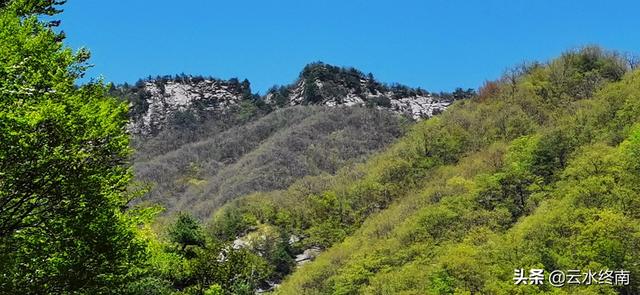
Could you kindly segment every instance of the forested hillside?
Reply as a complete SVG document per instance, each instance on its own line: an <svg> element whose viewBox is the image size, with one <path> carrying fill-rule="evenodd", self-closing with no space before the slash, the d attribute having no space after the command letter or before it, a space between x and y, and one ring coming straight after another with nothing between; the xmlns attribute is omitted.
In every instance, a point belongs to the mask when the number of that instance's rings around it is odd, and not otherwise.
<svg viewBox="0 0 640 295"><path fill-rule="evenodd" d="M550 62L525 64L512 69L501 79L486 83L475 98L457 102L440 115L416 124L397 142L364 163L338 170L336 174L303 178L284 190L251 194L231 201L218 210L204 226L187 214L168 225L168 238L159 237L160 245L153 255L158 276L174 286L188 286L183 290L215 290L232 294L250 293L256 287L284 294L509 294L521 292L528 294L636 294L639 289L636 279L640 225L637 214L639 203L637 157L640 112L640 76L633 61L595 46L569 52ZM560 288L545 285L514 285L514 268L555 270L625 270L631 272L630 284L596 284L589 286L570 285ZM222 277L217 275L226 264L208 263L206 259L224 250L251 256ZM177 243L185 254L166 257L170 243ZM183 263L199 270L192 274ZM210 280L188 281L199 276ZM231 277L242 276L241 283Z"/></svg>
<svg viewBox="0 0 640 295"><path fill-rule="evenodd" d="M318 259L294 272L276 292L282 294L515 294L638 294L640 287L637 281L640 236L638 175L640 71L627 72L631 65L617 55L592 47L570 52L551 62L520 67L517 75L486 84L476 99L457 103L439 117L420 123L400 142L368 165L362 179L309 196L310 199L333 200L334 205L311 211L324 217L303 227L310 238L314 238L315 228L347 229L348 236L321 245L328 248ZM521 286L513 283L514 268L556 270L628 270L631 274L630 285L567 286L557 289L549 285ZM349 218L370 207L376 200L378 205L364 222ZM371 191L381 191L392 200L383 203L372 197ZM225 210L241 210L248 207L240 205L234 209L231 205ZM257 219L265 223L274 223L269 219ZM326 224L329 215L334 224Z"/></svg>
<svg viewBox="0 0 640 295"><path fill-rule="evenodd" d="M316 63L308 65L292 85L272 88L264 97L251 92L249 81L184 76L144 79L135 85L113 86L102 81L78 82L89 66L89 51L67 49L57 19L61 1L0 0L0 294L9 294L339 294L640 294L640 73L638 59L592 46L567 51L551 61L526 63L509 69L503 77L485 83L478 91L457 89L453 94L435 94L398 85L385 85L356 70ZM592 271L591 284L514 284L514 275L519 269ZM628 280L605 278L606 271L627 272Z"/></svg>
<svg viewBox="0 0 640 295"><path fill-rule="evenodd" d="M273 87L263 96L252 94L249 81L232 78L227 81L214 78L184 75L151 77L131 85L111 86L110 93L130 103L130 120L129 129L133 136L135 180L149 187L149 192L140 199L163 205L169 213L185 211L205 220L220 206L237 197L257 192L267 192L285 188L303 177L334 173L343 166L357 164L397 139L413 121L428 118L442 111L454 101L473 97L476 91L458 89L452 93L432 93L398 84L389 85L376 81L371 73L366 75L356 69L333 66L318 62L307 65L294 83L286 86Z"/></svg>
<svg viewBox="0 0 640 295"><path fill-rule="evenodd" d="M188 211L202 218L210 216L214 209L234 198L255 192L264 192L285 188L297 180L308 175L332 174L345 165L361 162L370 154L389 144L403 133L410 121L400 116L389 112L363 107L348 107L332 108L316 106L297 106L277 110L255 120L222 131L203 134L198 140L180 146L174 150L146 159L144 153L138 153L134 166L138 180L152 185L150 192L142 199L158 202L171 211ZM205 124L214 128L219 121L208 121L197 127L209 129Z"/></svg>
<svg viewBox="0 0 640 295"><path fill-rule="evenodd" d="M214 215L208 231L219 241L230 241L241 235L254 251L269 259L273 254L259 242L251 242L258 236L274 244L287 245L289 256L311 248L327 249L317 260L296 270L277 291L294 294L337 293L448 293L458 291L508 294L515 291L511 279L514 268L541 267L547 269L601 268L633 270L636 221L633 214L635 200L634 171L624 167L635 160L622 147L631 145L636 116L638 82L636 72L628 72L632 65L616 54L591 47L570 52L548 63L534 63L516 68L501 80L487 83L476 98L458 103L438 117L417 124L406 136L384 153L357 167L340 171L335 177L304 178L287 190L248 196L230 203ZM604 213L615 223L592 225L599 229L617 225L625 228L614 232L592 230L587 220L600 221ZM631 294L636 286L621 287L601 286L585 290L592 291L604 289ZM609 162L618 152L617 167ZM574 252L581 244L585 253ZM563 233L563 227L572 227L571 231ZM583 223L568 224L575 219ZM599 156L606 157L592 163Z"/></svg>

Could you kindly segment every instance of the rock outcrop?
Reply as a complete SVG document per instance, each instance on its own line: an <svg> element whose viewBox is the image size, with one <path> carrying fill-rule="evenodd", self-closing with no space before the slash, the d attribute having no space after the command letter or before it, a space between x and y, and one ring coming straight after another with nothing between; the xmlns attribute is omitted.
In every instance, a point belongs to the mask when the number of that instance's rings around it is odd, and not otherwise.
<svg viewBox="0 0 640 295"><path fill-rule="evenodd" d="M273 104L290 105L316 104L330 106L352 106L356 105L371 106L380 109L387 109L394 112L406 115L417 120L430 117L442 111L452 103L451 99L432 94L424 90L411 88L397 84L390 86L383 85L375 80L372 75L366 76L354 69L345 69L319 63L307 66L296 83L292 86L279 90L274 89L265 96L265 102ZM287 103L282 104L282 100Z"/></svg>
<svg viewBox="0 0 640 295"><path fill-rule="evenodd" d="M136 100L131 101L131 109L135 111L128 129L134 134L147 135L152 134L160 130L180 113L192 116L202 116L207 113L218 112L224 112L234 106L238 105L242 100L251 96L248 80L241 83L234 79L228 81L213 79L186 77L174 78L160 78L139 82L137 86L131 89Z"/></svg>
<svg viewBox="0 0 640 295"><path fill-rule="evenodd" d="M120 90L123 96L131 102L132 118L128 129L134 134L143 135L153 135L175 120L183 120L187 117L201 118L212 113L223 113L241 104L244 100L271 109L300 105L353 106L359 105L384 109L418 120L430 117L442 111L453 102L454 97L431 93L419 88L412 88L398 84L388 85L377 82L371 74L365 75L356 69L337 67L321 63L314 63L305 67L296 82L291 85L271 88L264 97L252 94L249 83L246 79L241 82L234 78L226 81L217 79L185 76L151 78L137 83L135 87L126 87Z"/></svg>

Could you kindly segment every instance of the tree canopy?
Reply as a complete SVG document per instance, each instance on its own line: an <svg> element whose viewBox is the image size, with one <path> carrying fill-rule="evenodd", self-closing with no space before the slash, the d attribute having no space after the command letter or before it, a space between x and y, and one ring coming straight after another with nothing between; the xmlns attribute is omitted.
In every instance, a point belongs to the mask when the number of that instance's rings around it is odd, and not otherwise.
<svg viewBox="0 0 640 295"><path fill-rule="evenodd" d="M0 2L0 293L7 294L78 293L120 293L121 288L131 279L131 273L145 257L144 242L136 237L134 219L123 211L132 196L127 190L131 174L128 162L130 153L128 136L125 131L127 106L116 99L108 96L106 87L99 81L80 86L75 84L86 68L89 54L86 50L73 51L61 44L61 36L47 23L38 18L42 15L54 15L62 1L17 1Z"/></svg>

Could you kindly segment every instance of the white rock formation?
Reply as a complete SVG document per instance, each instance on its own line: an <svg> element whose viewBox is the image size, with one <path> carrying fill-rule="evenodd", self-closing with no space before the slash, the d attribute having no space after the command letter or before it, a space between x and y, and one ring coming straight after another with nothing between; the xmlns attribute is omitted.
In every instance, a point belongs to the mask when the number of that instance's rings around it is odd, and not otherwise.
<svg viewBox="0 0 640 295"><path fill-rule="evenodd" d="M189 78L158 80L147 80L137 92L144 94L145 102L141 103L143 111L131 120L129 130L134 134L149 135L161 130L177 112L186 111L197 117L209 112L223 112L242 102L244 91L249 90L243 88L237 80L233 82L213 79ZM418 120L430 117L450 106L450 102L434 96L425 91L418 91L414 90L399 92L398 88L390 87L382 87L379 83L364 77L359 80L359 90L347 87L344 81L326 81L314 80L314 88L318 90L320 99L311 104L330 106L350 106L365 105L374 106L379 109L386 109ZM289 88L286 105L292 106L311 103L305 100L306 80L301 78ZM274 95L270 93L261 98L267 103L274 105ZM369 88L373 84L378 87Z"/></svg>
<svg viewBox="0 0 640 295"><path fill-rule="evenodd" d="M299 266L311 261L317 257L321 252L321 249L316 247L311 247L313 248L305 249L303 253L296 255L295 260L296 264Z"/></svg>
<svg viewBox="0 0 640 295"><path fill-rule="evenodd" d="M134 118L130 123L128 129L135 134L149 134L162 128L162 127L172 115L179 111L188 111L194 109L197 102L198 104L198 111L223 111L233 105L237 104L241 101L242 97L240 90L223 81L211 80L194 80L188 79L179 81L173 80L169 80L165 82L151 81L145 82L143 89L139 90L147 93L146 103L148 106L145 112L138 118Z"/></svg>
<svg viewBox="0 0 640 295"><path fill-rule="evenodd" d="M343 105L348 106L365 105L369 102L377 98L385 98L389 100L390 105L386 106L377 105L377 109L387 109L397 113L407 115L416 120L428 118L447 108L452 103L448 101L442 101L435 97L429 94L421 95L414 95L397 98L397 95L392 91L372 93L366 88L367 80L361 80L362 88L366 90L358 95L353 89L348 89L348 93L344 96L336 97L326 97L319 104L329 106L336 106ZM304 103L304 98L305 80L300 80L293 89L288 97L289 105L299 105ZM316 86L321 90L324 85L321 81L315 81ZM273 95L269 94L264 97L266 102L271 102Z"/></svg>

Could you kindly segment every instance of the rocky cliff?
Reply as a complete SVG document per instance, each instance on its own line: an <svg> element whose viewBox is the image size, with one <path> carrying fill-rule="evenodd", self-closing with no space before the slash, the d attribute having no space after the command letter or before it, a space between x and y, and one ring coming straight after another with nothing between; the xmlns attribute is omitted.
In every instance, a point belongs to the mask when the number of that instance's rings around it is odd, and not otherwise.
<svg viewBox="0 0 640 295"><path fill-rule="evenodd" d="M223 113L240 106L244 101L269 110L298 105L348 106L363 105L402 114L416 120L430 117L444 110L456 98L451 95L435 94L419 88L412 88L398 84L388 85L376 81L371 74L366 75L356 69L338 67L320 63L314 63L306 66L295 82L290 85L271 88L264 96L252 94L249 81L245 80L241 82L234 78L229 80L186 76L173 76L150 78L139 81L134 87L124 86L120 88L121 95L130 101L132 118L129 128L133 134L150 135L157 133L173 120L182 120L186 117L200 119L214 113Z"/></svg>
<svg viewBox="0 0 640 295"><path fill-rule="evenodd" d="M297 81L291 86L278 89L271 89L265 97L265 101L272 104L288 105L317 104L329 106L344 105L348 106L359 105L373 106L379 109L387 109L394 112L406 115L417 120L430 117L442 111L451 103L452 99L432 94L422 89L411 88L397 84L389 86L376 81L371 74L367 75L353 68L342 68L321 63L314 63L305 67Z"/></svg>

